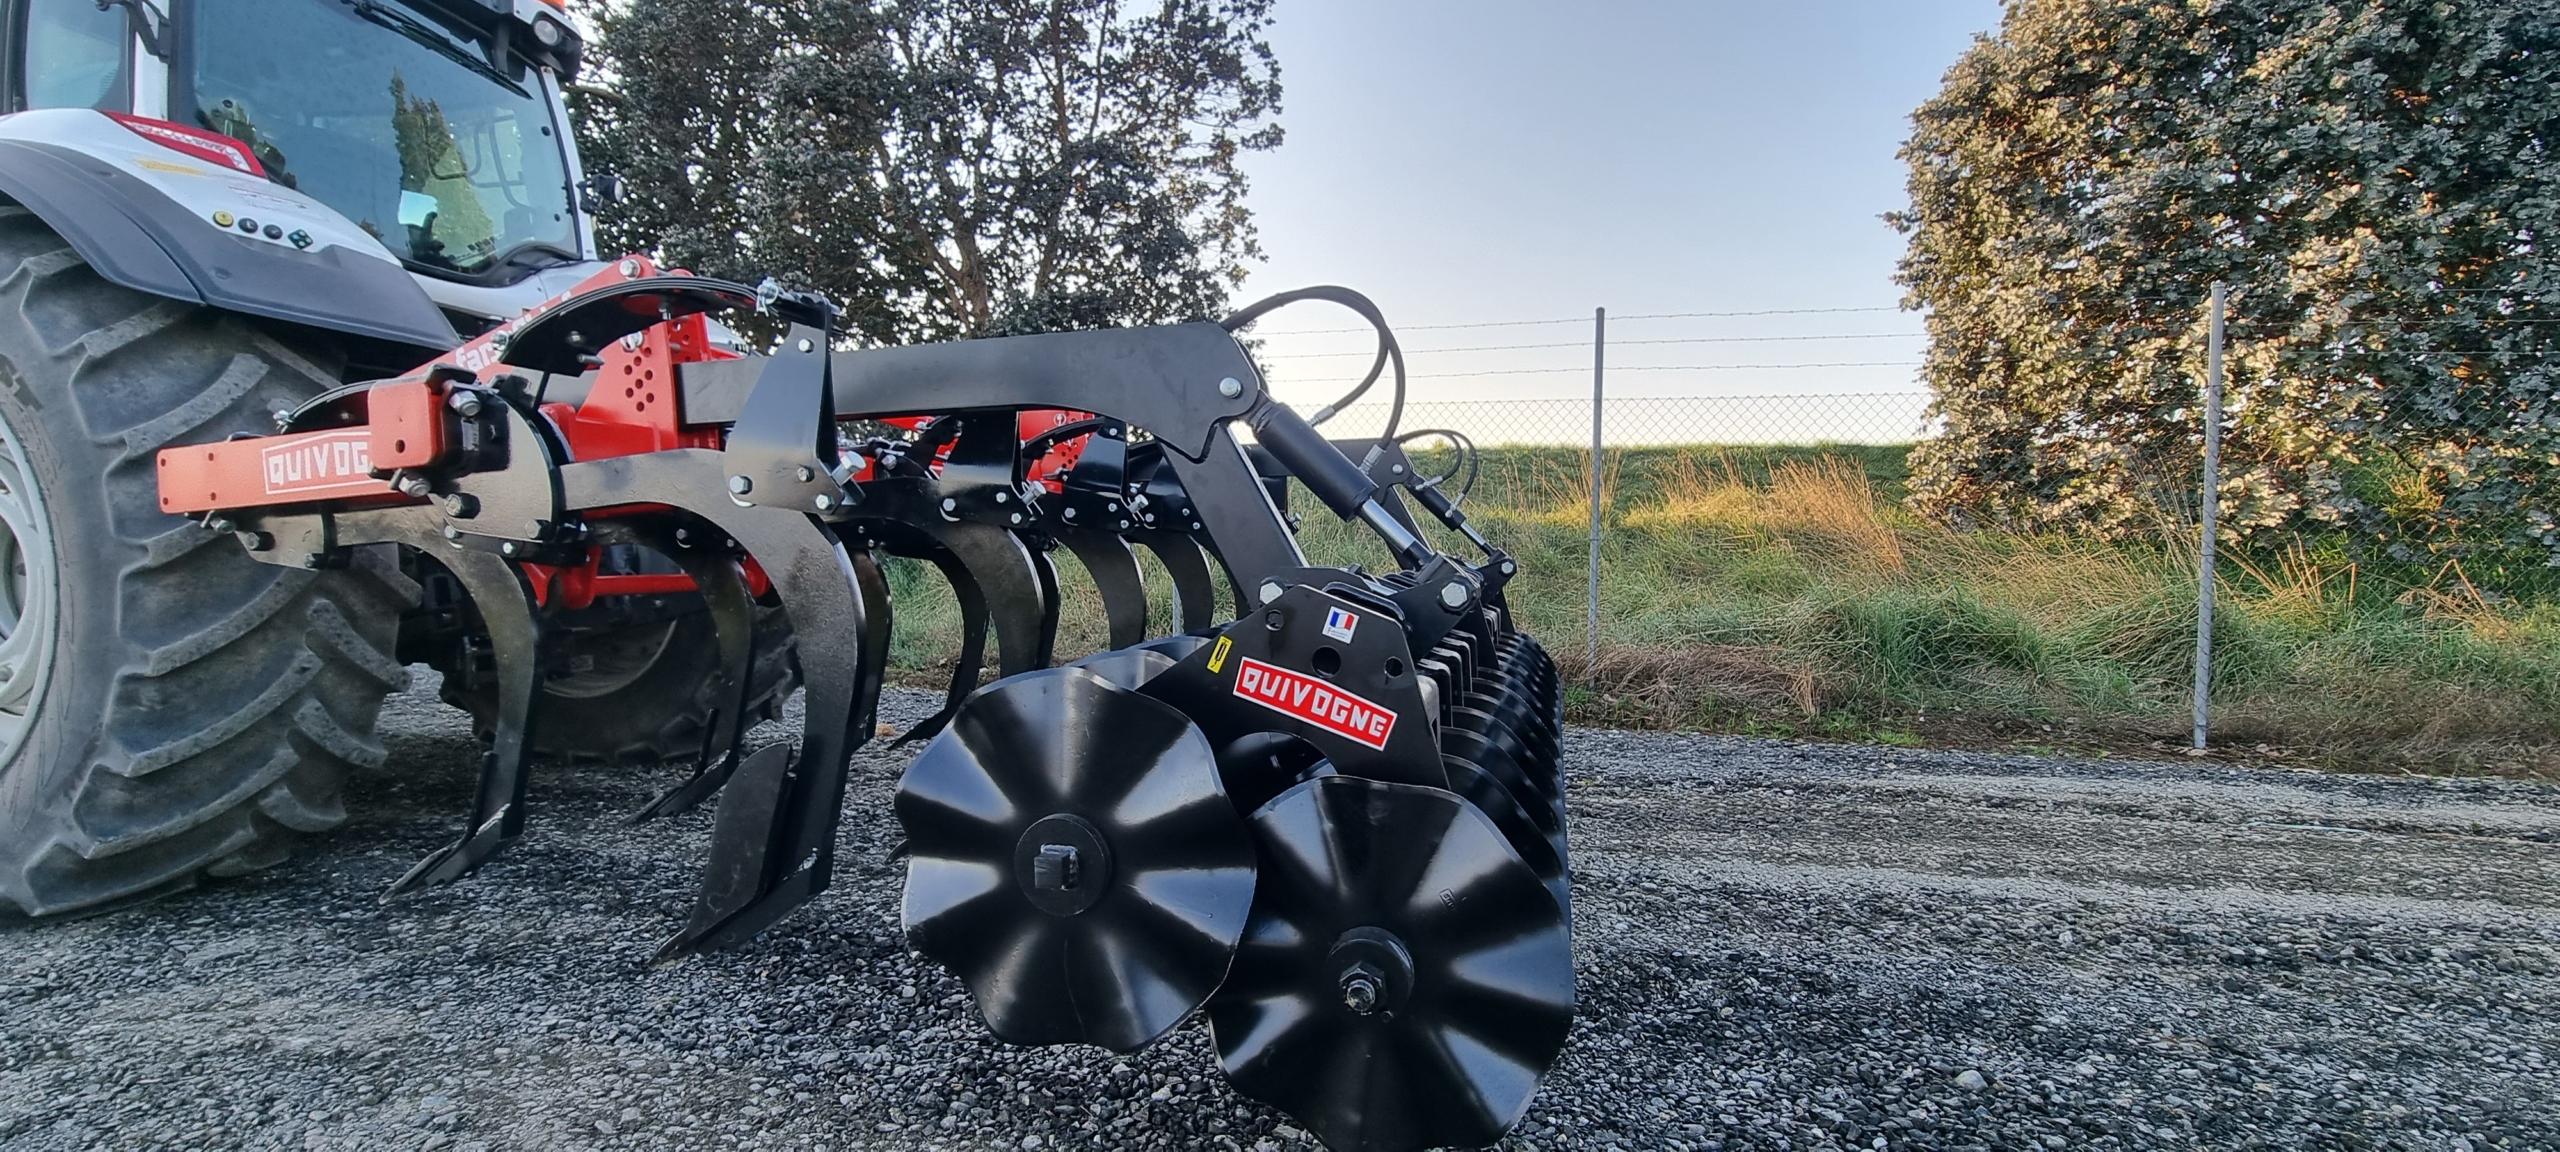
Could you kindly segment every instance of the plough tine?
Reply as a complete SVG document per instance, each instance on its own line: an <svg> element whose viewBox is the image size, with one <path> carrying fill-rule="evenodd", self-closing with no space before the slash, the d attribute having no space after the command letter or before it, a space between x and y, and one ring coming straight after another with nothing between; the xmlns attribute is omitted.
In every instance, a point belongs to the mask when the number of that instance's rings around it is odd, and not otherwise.
<svg viewBox="0 0 2560 1152"><path fill-rule="evenodd" d="M739 516L731 534L765 563L797 634L811 639L798 646L805 690L802 740L797 751L776 743L746 758L723 791L703 883L687 925L660 949L659 960L742 942L825 889L831 880L834 839L850 756L870 735L887 643L887 588L869 551L848 553L830 528L799 515ZM859 638L857 646L823 641L850 633Z"/></svg>
<svg viewBox="0 0 2560 1152"><path fill-rule="evenodd" d="M1054 573L1044 583L1033 553L1014 532L991 525L962 521L924 525L928 534L955 557L984 600L997 641L1001 676L1048 666L1052 662L1055 614Z"/></svg>
<svg viewBox="0 0 2560 1152"><path fill-rule="evenodd" d="M688 924L656 954L660 963L694 951L741 942L826 888L831 876L833 843L850 755L869 737L887 649L889 591L868 548L850 552L831 526L797 511L734 502L721 495L728 473L719 452L681 449L576 462L560 469L569 508L584 509L657 502L691 513L717 528L762 566L795 631L805 694L801 738L797 749L778 742L744 758L721 791L709 860Z"/></svg>
<svg viewBox="0 0 2560 1152"><path fill-rule="evenodd" d="M512 842L523 829L528 761L536 701L542 687L542 627L535 605L516 565L490 553L420 543L453 574L472 600L486 628L495 665L498 711L490 747L483 752L472 814L458 839L421 860L385 892L384 899L429 886L449 883L473 872Z"/></svg>
<svg viewBox="0 0 2560 1152"><path fill-rule="evenodd" d="M1149 550L1164 566L1171 581L1177 627L1184 634L1214 628L1218 621L1217 595L1206 557L1199 544L1188 534L1173 531L1140 529L1127 532L1127 537Z"/></svg>
<svg viewBox="0 0 2560 1152"><path fill-rule="evenodd" d="M740 760L740 744L755 654L755 607L735 560L708 550L677 546L671 534L650 532L643 542L675 560L700 590L714 625L718 662L715 672L719 704L711 717L692 775L634 814L629 822L637 823L690 810L716 792L733 774Z"/></svg>
<svg viewBox="0 0 2560 1152"><path fill-rule="evenodd" d="M1036 580L1039 598L1039 665L1045 667L1055 663L1055 646L1062 608L1062 597L1055 563L1049 551L1026 540L1024 544Z"/></svg>
<svg viewBox="0 0 2560 1152"><path fill-rule="evenodd" d="M1055 537L1071 551L1090 574L1102 602L1107 624L1107 648L1125 648L1146 640L1149 635L1147 598L1141 571L1126 541L1114 534L1062 527L1053 530Z"/></svg>
<svg viewBox="0 0 2560 1152"><path fill-rule="evenodd" d="M982 590L950 549L926 540L923 546L910 550L940 569L953 590L960 609L962 643L947 690L943 707L896 738L889 747L893 751L916 741L932 737L946 726L963 701L976 689L983 668L989 621L987 604Z"/></svg>

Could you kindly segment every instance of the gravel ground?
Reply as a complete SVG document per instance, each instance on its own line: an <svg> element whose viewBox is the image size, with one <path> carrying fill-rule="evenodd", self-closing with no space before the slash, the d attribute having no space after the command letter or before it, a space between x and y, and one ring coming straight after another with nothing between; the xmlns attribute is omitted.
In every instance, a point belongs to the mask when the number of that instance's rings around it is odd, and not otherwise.
<svg viewBox="0 0 2560 1152"><path fill-rule="evenodd" d="M1569 1049L1506 1148L2560 1147L2560 789L2500 782L2350 778L2212 766L2078 761L1583 730L1568 740L1582 1015ZM130 911L64 924L0 923L0 1148L1313 1148L1304 1133L1225 1087L1196 1025L1141 1055L1004 1048L986 1035L957 982L900 945L887 757L862 760L836 889L746 949L652 971L645 961L684 911L708 827L702 815L633 830L618 823L668 772L541 774L530 839L463 885L381 906L375 894L450 832L469 795L469 733L425 678L388 713L395 768L356 783L358 820L279 869Z"/></svg>

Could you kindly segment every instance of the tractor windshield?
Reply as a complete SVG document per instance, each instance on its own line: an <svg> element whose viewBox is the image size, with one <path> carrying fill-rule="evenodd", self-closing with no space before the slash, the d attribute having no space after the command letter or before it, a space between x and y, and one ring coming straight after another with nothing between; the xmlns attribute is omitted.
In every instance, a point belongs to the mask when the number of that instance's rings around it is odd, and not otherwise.
<svg viewBox="0 0 2560 1152"><path fill-rule="evenodd" d="M561 130L530 66L512 58L493 64L484 42L422 10L380 0L197 0L192 9L190 50L181 55L192 73L182 90L198 123L248 144L274 179L325 203L372 234L412 266L468 279L513 280L516 272L577 260L578 246Z"/></svg>

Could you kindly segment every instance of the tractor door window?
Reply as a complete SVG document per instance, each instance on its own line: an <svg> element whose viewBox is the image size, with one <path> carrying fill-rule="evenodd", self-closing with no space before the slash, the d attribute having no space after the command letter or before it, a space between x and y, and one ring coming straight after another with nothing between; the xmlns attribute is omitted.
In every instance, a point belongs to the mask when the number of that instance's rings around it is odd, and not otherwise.
<svg viewBox="0 0 2560 1152"><path fill-rule="evenodd" d="M25 107L32 108L96 108L122 111L129 107L128 52L130 41L125 10L114 7L103 8L94 0L33 0L28 11L23 55Z"/></svg>

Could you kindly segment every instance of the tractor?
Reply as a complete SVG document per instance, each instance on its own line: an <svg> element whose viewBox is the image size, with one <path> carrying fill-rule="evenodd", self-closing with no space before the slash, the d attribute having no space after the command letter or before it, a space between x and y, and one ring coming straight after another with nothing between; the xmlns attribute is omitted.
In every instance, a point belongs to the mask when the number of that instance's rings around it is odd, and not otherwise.
<svg viewBox="0 0 2560 1152"><path fill-rule="evenodd" d="M685 765L635 821L712 806L702 879L661 960L746 944L830 888L854 755L875 737L895 611L890 565L940 573L960 608L960 644L940 708L897 740L922 743L894 787L907 943L965 983L988 1030L1007 1042L1140 1050L1190 1021L1206 1024L1227 1078L1346 1152L1492 1143L1517 1122L1569 1034L1574 1004L1560 686L1554 662L1514 624L1505 590L1519 568L1462 510L1473 445L1453 432L1403 430L1404 354L1374 302L1330 285L1276 295L1215 320L857 349L822 294L711 278L596 249L590 219L616 182L580 171L561 100L583 46L560 8L531 0L0 0L10 38L0 128L0 549L0 897L37 917L93 911L282 861L294 836L343 821L345 770L383 760L376 715L414 662L431 665L487 742L457 834L390 884L389 896L465 880L526 834L536 759ZM1350 309L1377 334L1367 376L1309 418L1271 396L1244 337L1266 314L1308 302ZM1366 529L1375 564L1313 564L1298 546L1292 500ZM1099 652L1060 651L1061 555L1094 586L1108 636ZM1393 396L1382 433L1330 440L1317 426L1385 380ZM794 690L803 704L791 739L748 736ZM1450 441L1458 463L1427 476L1406 448L1421 437ZM1148 595L1141 554L1172 588L1169 614Z"/></svg>
<svg viewBox="0 0 2560 1152"><path fill-rule="evenodd" d="M0 901L40 915L96 908L279 862L295 837L342 821L340 779L350 765L380 762L375 712L415 663L442 670L447 699L495 722L484 630L441 568L385 561L329 574L280 571L180 532L155 508L149 454L169 440L274 431L276 416L343 384L401 371L510 319L601 270L591 218L615 183L581 172L562 97L582 47L563 11L542 3L195 0L8 0L0 10L9 45L0 73L0 280L9 284L0 347L0 547L9 559L0 618ZM710 628L699 598L661 555L618 548L593 602L564 620L546 687L545 756L651 763L692 752L710 717ZM787 625L772 611L751 707L767 715L792 685Z"/></svg>

